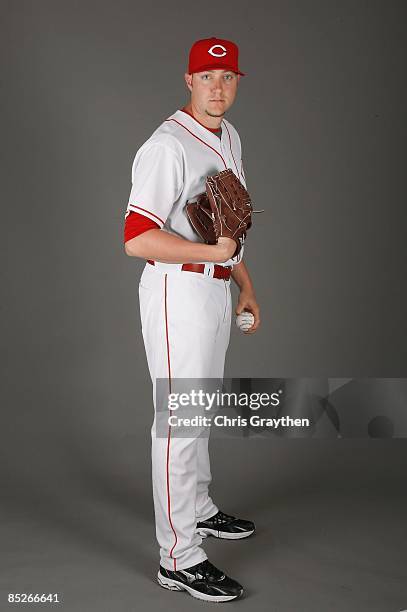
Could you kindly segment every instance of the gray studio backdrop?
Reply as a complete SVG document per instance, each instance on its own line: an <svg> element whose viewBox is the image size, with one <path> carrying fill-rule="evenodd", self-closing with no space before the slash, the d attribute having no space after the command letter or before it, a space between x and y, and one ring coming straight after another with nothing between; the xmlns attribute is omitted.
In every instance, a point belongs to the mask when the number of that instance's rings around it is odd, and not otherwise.
<svg viewBox="0 0 407 612"><path fill-rule="evenodd" d="M134 610L139 605L188 607L184 597L172 600L153 583L158 557L154 536L150 474L151 389L140 329L137 289L143 263L124 255L122 235L134 153L160 122L188 100L183 80L189 47L198 37L221 36L239 43L243 72L236 101L227 117L240 132L249 191L257 208L267 209L250 233L245 255L262 310L262 327L255 336L242 336L233 326L225 373L226 377L406 377L406 258L406 3L401 1L284 1L207 4L120 1L1 1L2 124L1 202L2 206L2 407L0 463L3 521L0 609L6 609L6 594L11 591L62 592L66 610ZM208 543L214 561L251 586L254 595L241 605L262 608L271 601L277 611L399 610L407 606L401 545L406 448L403 441L258 440L215 440L212 448L215 498L226 512L243 513L259 522L259 534L242 552ZM265 590L273 579L273 599ZM373 538L386 524L389 530Z"/></svg>

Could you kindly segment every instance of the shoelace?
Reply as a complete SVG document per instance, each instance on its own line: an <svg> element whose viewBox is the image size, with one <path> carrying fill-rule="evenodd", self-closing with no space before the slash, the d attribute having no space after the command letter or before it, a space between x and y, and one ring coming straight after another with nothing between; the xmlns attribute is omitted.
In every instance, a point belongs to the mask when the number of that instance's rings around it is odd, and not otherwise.
<svg viewBox="0 0 407 612"><path fill-rule="evenodd" d="M207 580L212 577L212 578L219 579L225 574L217 568L207 559L201 563L196 567L195 571L195 575L198 579L198 577L203 576L205 580Z"/></svg>
<svg viewBox="0 0 407 612"><path fill-rule="evenodd" d="M224 513L220 511L210 520L212 521L217 525L222 525L226 523L230 523L231 521L235 520L235 517Z"/></svg>

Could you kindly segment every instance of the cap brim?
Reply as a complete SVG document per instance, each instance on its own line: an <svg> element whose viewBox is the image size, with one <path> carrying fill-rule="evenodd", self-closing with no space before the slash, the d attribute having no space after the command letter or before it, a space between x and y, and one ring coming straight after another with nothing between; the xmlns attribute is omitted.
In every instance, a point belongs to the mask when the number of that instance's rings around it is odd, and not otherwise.
<svg viewBox="0 0 407 612"><path fill-rule="evenodd" d="M194 73L198 72L202 72L206 70L210 70L223 69L232 71L242 76L246 76L246 74L240 71L235 69L229 65L222 64L218 64L215 66L212 64L208 64L210 65L205 65L194 68Z"/></svg>

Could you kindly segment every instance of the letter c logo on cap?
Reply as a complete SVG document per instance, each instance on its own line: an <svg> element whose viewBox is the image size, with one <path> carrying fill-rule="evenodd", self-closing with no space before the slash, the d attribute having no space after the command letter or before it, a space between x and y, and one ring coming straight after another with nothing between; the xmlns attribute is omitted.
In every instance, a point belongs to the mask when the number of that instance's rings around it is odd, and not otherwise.
<svg viewBox="0 0 407 612"><path fill-rule="evenodd" d="M225 47L221 45L217 44L215 45L213 45L208 51L212 56L217 57L221 57L225 56L227 51ZM222 52L215 52L215 48L216 50L217 48L222 50Z"/></svg>

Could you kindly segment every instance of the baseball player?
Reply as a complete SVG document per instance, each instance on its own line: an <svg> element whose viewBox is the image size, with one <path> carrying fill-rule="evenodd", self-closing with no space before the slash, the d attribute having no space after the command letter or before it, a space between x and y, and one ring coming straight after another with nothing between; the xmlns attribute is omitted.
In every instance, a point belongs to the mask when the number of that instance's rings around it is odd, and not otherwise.
<svg viewBox="0 0 407 612"><path fill-rule="evenodd" d="M238 539L250 536L256 530L253 522L237 518L220 510L209 495L211 476L207 437L184 438L171 435L170 424L165 437L156 435L156 380L162 377L170 381L179 378L223 379L226 350L229 342L232 310L230 285L232 277L240 289L236 314L246 311L253 313L254 323L245 333L254 334L260 323L259 308L247 268L242 260L244 244L236 256L236 241L222 236L215 245L205 244L194 230L185 212L185 205L204 191L206 178L230 167L245 187L240 138L236 130L224 117L234 101L242 73L238 67L238 46L231 41L215 38L196 41L190 50L188 71L184 76L190 96L188 103L165 119L136 153L132 168L132 187L125 215L125 251L127 255L147 260L139 284L139 297L142 331L149 371L152 379L155 414L152 430L152 473L156 534L160 549L159 584L169 590L184 590L198 599L219 602L235 599L243 593L243 587L212 564L201 546L203 537L211 536L227 539Z"/></svg>

